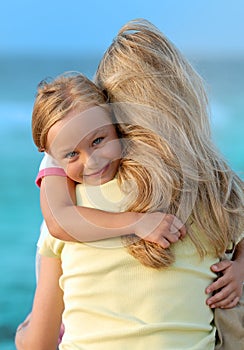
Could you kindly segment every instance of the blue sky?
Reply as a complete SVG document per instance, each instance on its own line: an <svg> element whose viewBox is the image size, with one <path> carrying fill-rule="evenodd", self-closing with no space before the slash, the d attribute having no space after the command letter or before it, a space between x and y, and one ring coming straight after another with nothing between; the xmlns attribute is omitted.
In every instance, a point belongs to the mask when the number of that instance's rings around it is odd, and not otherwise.
<svg viewBox="0 0 244 350"><path fill-rule="evenodd" d="M244 54L244 0L146 0L126 0L122 1L110 0L102 1L64 0L44 0L40 1L26 0L7 0L0 3L0 49L2 53L16 53L20 52L46 54L54 52L59 53L95 51L102 52L107 48L119 28L127 21L134 18L143 17L151 21L161 29L180 49L187 53L229 55Z"/></svg>

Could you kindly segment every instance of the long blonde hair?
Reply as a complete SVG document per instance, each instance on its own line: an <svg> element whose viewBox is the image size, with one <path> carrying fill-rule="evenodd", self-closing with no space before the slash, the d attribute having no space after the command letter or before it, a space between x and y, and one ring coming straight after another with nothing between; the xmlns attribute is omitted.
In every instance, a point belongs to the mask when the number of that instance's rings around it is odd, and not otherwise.
<svg viewBox="0 0 244 350"><path fill-rule="evenodd" d="M165 210L180 217L186 223L189 236L195 245L201 257L206 255L210 246L214 249L216 256L221 257L231 241L235 242L244 228L244 189L243 182L229 167L215 148L211 139L208 112L208 103L203 83L200 77L177 49L156 27L146 20L133 20L123 26L100 62L95 79L96 83L106 92L111 103L123 137L126 141L124 158L121 163L118 176L122 184L126 182L132 186L129 190L127 210L146 212L146 211ZM157 244L137 239L133 236L128 236L126 240L129 252L147 266L158 268L169 266L175 259L171 249L164 249ZM199 240L195 232L201 232L205 239Z"/></svg>

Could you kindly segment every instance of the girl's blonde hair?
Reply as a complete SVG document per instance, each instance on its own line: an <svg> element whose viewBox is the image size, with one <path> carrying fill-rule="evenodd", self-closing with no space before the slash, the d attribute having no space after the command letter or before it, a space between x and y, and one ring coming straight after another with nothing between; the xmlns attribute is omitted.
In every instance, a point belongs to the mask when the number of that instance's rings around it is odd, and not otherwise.
<svg viewBox="0 0 244 350"><path fill-rule="evenodd" d="M90 107L97 106L105 106L106 98L100 89L91 81L83 75L79 73L73 73L69 72L60 76L50 82L46 81L41 82L38 87L32 115L32 133L34 142L40 151L46 150L47 135L50 128L58 121L62 119L73 109L77 109L81 112Z"/></svg>
<svg viewBox="0 0 244 350"><path fill-rule="evenodd" d="M202 80L182 55L166 37L154 26L146 20L134 20L129 22L121 29L101 61L96 74L96 83L106 92L114 110L115 116L120 125L121 132L126 143L124 156L119 171L119 178L122 184L126 182L131 184L127 205L128 210L143 212L161 210L177 215L187 224L188 234L195 245L201 257L207 254L207 250L212 247L217 256L221 258L231 241L235 242L244 229L244 189L243 182L233 172L215 149L211 139L208 114L208 103ZM171 248L164 249L158 245L129 236L127 240L129 252L144 264L156 268L168 266L175 260ZM199 240L198 231L204 238Z"/></svg>

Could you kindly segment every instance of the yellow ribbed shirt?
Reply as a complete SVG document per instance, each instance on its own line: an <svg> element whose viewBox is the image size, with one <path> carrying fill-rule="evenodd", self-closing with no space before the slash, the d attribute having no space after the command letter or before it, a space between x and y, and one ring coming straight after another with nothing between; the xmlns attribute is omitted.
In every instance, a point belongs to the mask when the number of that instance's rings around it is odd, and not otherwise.
<svg viewBox="0 0 244 350"><path fill-rule="evenodd" d="M215 330L211 323L213 319L213 313L206 304L205 288L211 283L215 276L210 270L210 266L218 260L211 254L201 261L194 246L187 237L174 245L176 261L170 268L159 270L145 267L129 254L122 244L120 237L87 243L81 243L63 242L48 235L40 251L43 255L61 258L62 262L63 274L60 279L60 285L64 292L64 298L65 308L63 316L65 331L60 350L161 350L213 350L215 341ZM108 183L97 187L77 185L77 204L109 211L122 211L122 197L116 178Z"/></svg>

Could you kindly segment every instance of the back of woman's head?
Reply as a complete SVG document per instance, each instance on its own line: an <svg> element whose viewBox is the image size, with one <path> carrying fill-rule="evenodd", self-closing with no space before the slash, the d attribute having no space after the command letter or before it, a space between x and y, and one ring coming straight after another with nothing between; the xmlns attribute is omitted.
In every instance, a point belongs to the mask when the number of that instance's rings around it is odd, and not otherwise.
<svg viewBox="0 0 244 350"><path fill-rule="evenodd" d="M140 104L153 107L163 113L169 118L176 120L184 129L200 128L208 133L209 129L208 119L206 117L207 100L202 81L199 76L175 46L152 24L145 20L133 20L124 25L105 54L99 65L96 76L96 83L108 92L110 102L128 102ZM198 125L191 125L194 123Z"/></svg>
<svg viewBox="0 0 244 350"><path fill-rule="evenodd" d="M78 73L66 73L49 82L47 81L42 81L38 87L32 115L32 133L34 142L40 151L44 151L46 148L47 135L50 128L58 121L64 118L71 110L75 109L82 111L90 107L104 104L106 100L104 95L98 87L91 81L83 75Z"/></svg>
<svg viewBox="0 0 244 350"><path fill-rule="evenodd" d="M121 134L129 140L119 173L122 184L124 180L136 183L137 191L128 191L136 194L128 204L129 210L147 211L160 209L179 216L188 226L188 234L196 246L201 256L207 253L209 246L214 247L216 255L221 256L231 240L235 241L240 231L244 229L243 216L244 203L243 194L243 183L231 170L216 150L212 142L210 133L207 98L202 80L183 56L175 47L156 27L146 20L133 20L123 26L100 62L96 76L96 83L105 91L113 107L116 119L121 125ZM143 263L155 267L167 266L173 262L172 250L164 250L154 244L129 238L129 251ZM197 238L191 226L192 221L195 228L206 236L205 244Z"/></svg>

